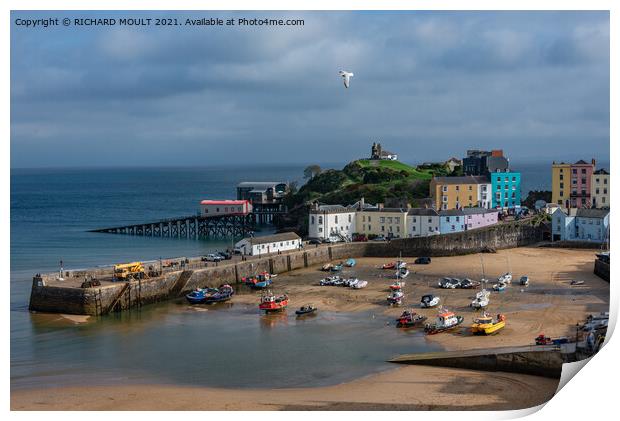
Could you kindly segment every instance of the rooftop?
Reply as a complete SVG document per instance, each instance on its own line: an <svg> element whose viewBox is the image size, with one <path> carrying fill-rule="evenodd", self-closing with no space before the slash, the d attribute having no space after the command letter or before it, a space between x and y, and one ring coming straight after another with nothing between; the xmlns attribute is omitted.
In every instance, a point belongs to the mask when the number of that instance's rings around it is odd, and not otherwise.
<svg viewBox="0 0 620 421"><path fill-rule="evenodd" d="M437 216L438 214L434 209L430 208L413 208L408 210L408 215L429 216Z"/></svg>
<svg viewBox="0 0 620 421"><path fill-rule="evenodd" d="M579 208L577 211L576 216L578 217L597 218L603 218L608 215L610 211L607 209L600 209L590 208L592 209L584 208Z"/></svg>
<svg viewBox="0 0 620 421"><path fill-rule="evenodd" d="M609 171L608 173L606 170L602 168L594 172L594 174L601 175L609 175Z"/></svg>
<svg viewBox="0 0 620 421"><path fill-rule="evenodd" d="M463 213L463 214L468 215L477 214L496 213L499 211L496 209L487 209L480 207L467 207L461 209Z"/></svg>
<svg viewBox="0 0 620 421"><path fill-rule="evenodd" d="M254 237L245 238L244 240L248 240L251 245L258 245L262 244L279 242L284 241L297 240L301 238L294 232L287 232L283 233L266 236Z"/></svg>
<svg viewBox="0 0 620 421"><path fill-rule="evenodd" d="M442 216L460 216L464 215L464 214L463 210L459 209L453 209L449 210L443 210L439 212L439 215Z"/></svg>
<svg viewBox="0 0 620 421"><path fill-rule="evenodd" d="M483 176L455 176L453 177L435 177L434 180L439 184L447 184L451 185L464 184L486 184L490 183L487 177Z"/></svg>

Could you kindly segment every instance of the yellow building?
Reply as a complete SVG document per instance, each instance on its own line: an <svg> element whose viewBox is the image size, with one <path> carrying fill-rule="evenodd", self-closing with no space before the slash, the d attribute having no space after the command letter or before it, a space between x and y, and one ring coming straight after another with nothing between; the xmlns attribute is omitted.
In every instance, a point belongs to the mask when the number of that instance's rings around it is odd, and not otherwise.
<svg viewBox="0 0 620 421"><path fill-rule="evenodd" d="M481 185L488 185L489 195L490 193L490 183L485 176L458 176L456 177L436 177L431 180L430 187L430 192L436 210L448 210L479 206L479 190Z"/></svg>
<svg viewBox="0 0 620 421"><path fill-rule="evenodd" d="M361 210L356 213L356 229L358 234L373 235L382 235L386 237L401 238L407 237L407 231L406 227L408 210L403 208L384 208L380 207L375 209L367 209Z"/></svg>
<svg viewBox="0 0 620 421"><path fill-rule="evenodd" d="M552 203L560 206L565 209L567 208L570 203L570 192L571 188L570 184L571 176L571 165L564 163L557 163L553 162L552 167Z"/></svg>

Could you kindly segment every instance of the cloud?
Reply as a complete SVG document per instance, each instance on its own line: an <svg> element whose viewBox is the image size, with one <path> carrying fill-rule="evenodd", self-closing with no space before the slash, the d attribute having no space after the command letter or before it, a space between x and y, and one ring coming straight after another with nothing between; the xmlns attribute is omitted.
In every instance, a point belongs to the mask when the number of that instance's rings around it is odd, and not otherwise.
<svg viewBox="0 0 620 421"><path fill-rule="evenodd" d="M57 29L37 32L11 28L11 157L13 166L49 165L49 161L70 165L136 165L132 154L118 154L118 150L135 150L147 165L190 165L245 161L333 162L365 155L369 140L379 138L406 161L417 162L457 156L474 147L501 147L514 157L529 156L534 148L538 156L559 159L586 140L596 153L609 154L609 14L597 12L286 12L194 12L177 14L177 18L265 16L306 19L304 27L225 27ZM341 68L355 72L350 89L344 89L337 73ZM161 17L162 12L131 12L136 17Z"/></svg>

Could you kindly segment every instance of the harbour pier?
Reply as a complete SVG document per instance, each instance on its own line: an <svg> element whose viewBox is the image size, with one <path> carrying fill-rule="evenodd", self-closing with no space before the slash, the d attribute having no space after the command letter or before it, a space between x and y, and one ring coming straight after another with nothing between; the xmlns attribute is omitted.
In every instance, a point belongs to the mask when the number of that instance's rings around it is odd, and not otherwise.
<svg viewBox="0 0 620 421"><path fill-rule="evenodd" d="M240 237L249 235L255 228L255 216L251 213L243 215L228 215L208 216L194 215L160 220L155 222L134 224L115 227L103 228L91 230L91 232L121 234L142 236L199 239L200 238L213 238Z"/></svg>

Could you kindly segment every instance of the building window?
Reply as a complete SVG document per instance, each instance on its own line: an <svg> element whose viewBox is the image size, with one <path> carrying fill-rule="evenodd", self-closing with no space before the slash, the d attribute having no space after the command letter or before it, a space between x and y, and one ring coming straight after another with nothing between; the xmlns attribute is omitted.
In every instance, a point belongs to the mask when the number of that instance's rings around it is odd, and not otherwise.
<svg viewBox="0 0 620 421"><path fill-rule="evenodd" d="M460 218L459 216L456 216L456 222L459 222Z"/></svg>
<svg viewBox="0 0 620 421"><path fill-rule="evenodd" d="M323 218L324 217L320 216L318 218L318 224L321 225L323 224Z"/></svg>
<svg viewBox="0 0 620 421"><path fill-rule="evenodd" d="M457 185L456 187L455 185L455 190L458 191L459 191L459 187L461 187Z"/></svg>
<svg viewBox="0 0 620 421"><path fill-rule="evenodd" d="M400 217L395 217L394 219L396 224L400 224Z"/></svg>
<svg viewBox="0 0 620 421"><path fill-rule="evenodd" d="M596 188L596 193L597 195L600 194L600 189L598 188Z"/></svg>
<svg viewBox="0 0 620 421"><path fill-rule="evenodd" d="M586 169L581 169L581 173L584 174L586 174Z"/></svg>
<svg viewBox="0 0 620 421"><path fill-rule="evenodd" d="M368 216L368 222L371 222L371 216Z"/></svg>
<svg viewBox="0 0 620 421"><path fill-rule="evenodd" d="M581 181L582 184L586 184L586 178L582 178Z"/></svg>
<svg viewBox="0 0 620 421"><path fill-rule="evenodd" d="M446 217L446 221L449 222L450 222L450 217L448 217L450 216Z"/></svg>
<svg viewBox="0 0 620 421"><path fill-rule="evenodd" d="M564 195L564 192L561 190L560 189L559 195L562 196Z"/></svg>
<svg viewBox="0 0 620 421"><path fill-rule="evenodd" d="M595 179L596 184L599 184L600 183L600 179L598 178Z"/></svg>
<svg viewBox="0 0 620 421"><path fill-rule="evenodd" d="M448 201L448 197L446 196L442 196L442 201L443 203L447 203Z"/></svg>
<svg viewBox="0 0 620 421"><path fill-rule="evenodd" d="M560 188L563 189L564 187L564 183L560 183Z"/></svg>
<svg viewBox="0 0 620 421"><path fill-rule="evenodd" d="M562 180L563 180L563 174L560 174L559 179Z"/></svg>
<svg viewBox="0 0 620 421"><path fill-rule="evenodd" d="M442 186L442 190L443 192L447 192L448 190L448 186Z"/></svg>
<svg viewBox="0 0 620 421"><path fill-rule="evenodd" d="M220 213L218 212L220 212L219 208L220 207L216 208L216 212Z"/></svg>
<svg viewBox="0 0 620 421"><path fill-rule="evenodd" d="M443 210L447 210L447 205L445 204L443 204L442 207Z"/></svg>
<svg viewBox="0 0 620 421"><path fill-rule="evenodd" d="M380 217L379 222L381 223L385 223L385 217Z"/></svg>
<svg viewBox="0 0 620 421"><path fill-rule="evenodd" d="M432 222L432 218L429 217L428 219L428 223L431 223Z"/></svg>
<svg viewBox="0 0 620 421"><path fill-rule="evenodd" d="M455 225L451 225L451 230L455 230Z"/></svg>
<svg viewBox="0 0 620 421"><path fill-rule="evenodd" d="M506 182L510 181L509 180L509 177L506 176L504 180Z"/></svg>
<svg viewBox="0 0 620 421"><path fill-rule="evenodd" d="M414 231L416 231L416 227L414 225L412 228L412 231L416 232Z"/></svg>
<svg viewBox="0 0 620 421"><path fill-rule="evenodd" d="M338 224L338 215L335 215L335 223Z"/></svg>
<svg viewBox="0 0 620 421"><path fill-rule="evenodd" d="M387 220L387 221L390 225L393 221L393 218L392 217L388 217Z"/></svg>
<svg viewBox="0 0 620 421"><path fill-rule="evenodd" d="M604 180L603 178L603 184L607 184L607 180L608 181L606 177Z"/></svg>
<svg viewBox="0 0 620 421"><path fill-rule="evenodd" d="M603 194L607 194L607 190L605 187L603 190Z"/></svg>
<svg viewBox="0 0 620 421"><path fill-rule="evenodd" d="M513 176L512 179L513 182L516 182L516 176Z"/></svg>
<svg viewBox="0 0 620 421"><path fill-rule="evenodd" d="M352 217L350 213L348 216L348 222L351 223L352 221Z"/></svg>
<svg viewBox="0 0 620 421"><path fill-rule="evenodd" d="M415 217L413 217L413 222L416 223L417 222Z"/></svg>
<svg viewBox="0 0 620 421"><path fill-rule="evenodd" d="M381 231L384 232L385 231L385 227L383 224L381 227Z"/></svg>
<svg viewBox="0 0 620 421"><path fill-rule="evenodd" d="M311 225L314 225L315 223L315 217L313 216L311 216Z"/></svg>
<svg viewBox="0 0 620 421"><path fill-rule="evenodd" d="M372 229L370 223L368 226L368 230L371 231Z"/></svg>
<svg viewBox="0 0 620 421"><path fill-rule="evenodd" d="M319 227L318 230L319 233L322 233L323 232L323 228L321 227Z"/></svg>
<svg viewBox="0 0 620 421"><path fill-rule="evenodd" d="M472 191L472 187L470 184L468 187L469 192L470 191Z"/></svg>
<svg viewBox="0 0 620 421"><path fill-rule="evenodd" d="M501 177L497 177L497 181L498 183L501 182Z"/></svg>
<svg viewBox="0 0 620 421"><path fill-rule="evenodd" d="M572 169L572 174L577 174L577 169Z"/></svg>

